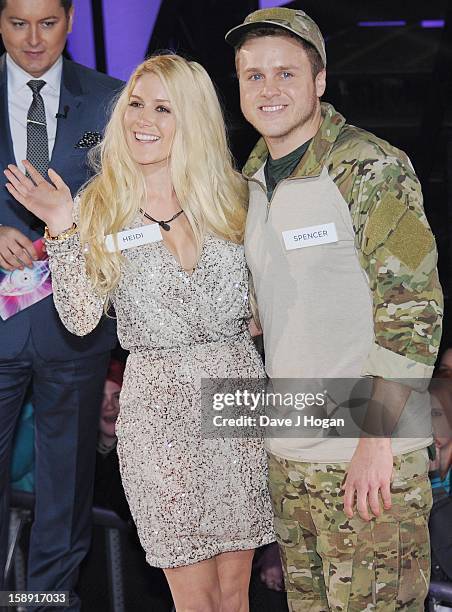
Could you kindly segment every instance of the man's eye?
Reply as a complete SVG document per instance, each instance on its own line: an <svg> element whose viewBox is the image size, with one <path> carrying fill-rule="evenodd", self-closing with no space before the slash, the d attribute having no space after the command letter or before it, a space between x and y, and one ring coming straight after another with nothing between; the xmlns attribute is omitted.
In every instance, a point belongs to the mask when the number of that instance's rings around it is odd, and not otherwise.
<svg viewBox="0 0 452 612"><path fill-rule="evenodd" d="M291 78L293 76L292 73L285 71L281 73L282 78L285 79Z"/></svg>
<svg viewBox="0 0 452 612"><path fill-rule="evenodd" d="M25 24L25 22L21 21L16 21L12 22L13 27L18 28L23 27Z"/></svg>
<svg viewBox="0 0 452 612"><path fill-rule="evenodd" d="M43 22L42 24L45 28L49 28L53 27L56 23L55 21L45 21L47 22Z"/></svg>
<svg viewBox="0 0 452 612"><path fill-rule="evenodd" d="M261 74L251 74L249 78L250 80L255 81L259 80L263 77L262 76Z"/></svg>

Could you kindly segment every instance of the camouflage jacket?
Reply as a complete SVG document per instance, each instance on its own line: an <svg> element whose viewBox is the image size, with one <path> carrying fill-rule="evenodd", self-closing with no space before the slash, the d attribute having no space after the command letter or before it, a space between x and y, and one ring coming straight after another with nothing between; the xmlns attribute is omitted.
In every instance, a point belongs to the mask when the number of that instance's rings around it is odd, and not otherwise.
<svg viewBox="0 0 452 612"><path fill-rule="evenodd" d="M363 374L388 378L429 378L432 372L440 342L443 301L436 268L437 256L435 241L425 216L420 184L406 154L370 133L347 124L344 118L331 105L322 103L323 122L302 159L290 178L318 177L325 167L348 206L355 234L355 249L361 266L365 273L372 294L374 325L374 344ZM262 138L252 152L243 170L246 179L251 180L265 162L269 152Z"/></svg>

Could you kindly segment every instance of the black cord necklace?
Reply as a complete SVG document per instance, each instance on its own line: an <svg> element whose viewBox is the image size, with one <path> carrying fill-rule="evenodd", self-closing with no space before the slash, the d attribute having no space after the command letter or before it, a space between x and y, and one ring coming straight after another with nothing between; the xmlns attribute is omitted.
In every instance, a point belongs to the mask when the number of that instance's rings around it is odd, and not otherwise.
<svg viewBox="0 0 452 612"><path fill-rule="evenodd" d="M165 221L164 220L160 220L160 221L155 219L141 208L140 207L140 211L143 216L149 220L153 222L158 224L163 230L168 231L171 229L169 224L182 214L185 211L181 210L174 215L169 219Z"/></svg>

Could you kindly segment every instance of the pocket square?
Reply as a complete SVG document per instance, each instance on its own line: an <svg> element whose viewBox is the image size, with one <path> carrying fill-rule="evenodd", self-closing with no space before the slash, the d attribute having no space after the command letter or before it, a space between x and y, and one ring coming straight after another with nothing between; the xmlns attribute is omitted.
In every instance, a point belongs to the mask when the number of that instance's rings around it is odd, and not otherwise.
<svg viewBox="0 0 452 612"><path fill-rule="evenodd" d="M90 148L98 144L102 141L102 135L98 132L88 131L83 134L83 136L75 146L75 148Z"/></svg>

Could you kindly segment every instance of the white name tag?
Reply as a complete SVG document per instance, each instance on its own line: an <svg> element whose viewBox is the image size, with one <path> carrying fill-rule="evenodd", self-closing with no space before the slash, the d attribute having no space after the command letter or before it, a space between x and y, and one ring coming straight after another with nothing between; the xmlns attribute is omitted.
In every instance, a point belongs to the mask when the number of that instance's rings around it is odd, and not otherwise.
<svg viewBox="0 0 452 612"><path fill-rule="evenodd" d="M158 224L149 224L143 226L120 232L117 235L117 242L120 251L133 247L137 247L146 244L163 240L160 227ZM115 252L116 248L113 237L113 234L106 236L105 242L108 252Z"/></svg>
<svg viewBox="0 0 452 612"><path fill-rule="evenodd" d="M336 242L338 241L337 233L335 223L330 223L319 225L306 227L298 229L283 231L282 233L285 244L287 250L291 250L306 247L314 246Z"/></svg>

